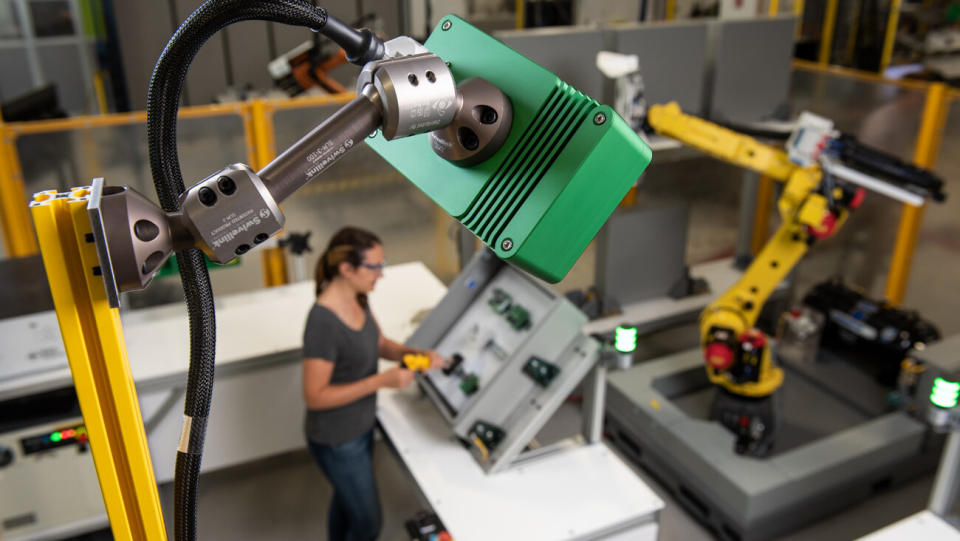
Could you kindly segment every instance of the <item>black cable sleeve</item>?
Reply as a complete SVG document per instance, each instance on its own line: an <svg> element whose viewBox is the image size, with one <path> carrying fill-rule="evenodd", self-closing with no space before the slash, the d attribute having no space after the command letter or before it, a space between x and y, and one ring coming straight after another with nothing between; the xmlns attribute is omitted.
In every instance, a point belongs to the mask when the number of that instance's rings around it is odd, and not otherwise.
<svg viewBox="0 0 960 541"><path fill-rule="evenodd" d="M248 20L261 20L308 27L323 32L329 20L325 10L303 0L207 0L178 27L161 54L151 76L147 104L147 129L150 166L159 202L166 213L179 210L181 194L185 191L176 144L177 113L188 68L202 45L219 30L233 23ZM214 375L216 329L212 289L203 254L197 248L176 252L189 315L191 352L184 412L191 422L185 451L178 452L175 474L175 540L182 541L197 539L197 491L207 416L210 410ZM329 29L335 42L347 41L348 52L361 61L384 52L382 42L366 33L353 31L337 21Z"/></svg>
<svg viewBox="0 0 960 541"><path fill-rule="evenodd" d="M175 533L176 539L197 539L197 534L196 530L197 526L195 514L191 516L191 512L197 508L198 500L198 484L201 462L201 455L178 452L176 458L175 465L174 492L181 495L181 499L177 501L174 510Z"/></svg>
<svg viewBox="0 0 960 541"><path fill-rule="evenodd" d="M151 77L147 102L147 127L151 169L161 206L167 213L179 209L179 196L184 190L176 146L176 118L179 107L179 100L190 64L203 44L219 30L233 23L248 20L262 20L321 29L327 24L326 10L315 7L305 0L206 0L177 29L163 50Z"/></svg>

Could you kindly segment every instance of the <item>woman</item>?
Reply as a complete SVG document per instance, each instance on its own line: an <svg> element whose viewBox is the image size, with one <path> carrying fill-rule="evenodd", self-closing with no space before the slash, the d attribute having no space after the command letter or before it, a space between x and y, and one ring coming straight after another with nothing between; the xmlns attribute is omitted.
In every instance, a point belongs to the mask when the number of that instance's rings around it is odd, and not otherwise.
<svg viewBox="0 0 960 541"><path fill-rule="evenodd" d="M445 361L435 352L408 348L381 335L367 304L367 297L382 274L385 263L383 245L375 235L357 228L347 227L336 233L318 262L316 271L317 299L309 314L304 332L303 391L307 409L305 428L309 450L335 489L328 516L328 539L333 540L376 540L381 528L381 511L372 466L372 446L377 390L383 388L405 388L413 381L413 372L399 365L378 373L378 358L400 361L404 354L421 353L430 356L432 368L442 367Z"/></svg>

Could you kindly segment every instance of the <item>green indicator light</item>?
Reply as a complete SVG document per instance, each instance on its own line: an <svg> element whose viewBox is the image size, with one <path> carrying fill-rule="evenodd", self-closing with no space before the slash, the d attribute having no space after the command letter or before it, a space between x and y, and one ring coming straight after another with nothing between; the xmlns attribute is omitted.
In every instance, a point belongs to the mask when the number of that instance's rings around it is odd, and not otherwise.
<svg viewBox="0 0 960 541"><path fill-rule="evenodd" d="M615 337L614 346L616 350L622 353L631 353L636 349L637 341L637 329L633 327L626 327L618 326L615 331Z"/></svg>
<svg viewBox="0 0 960 541"><path fill-rule="evenodd" d="M931 391L930 398L931 403L939 407L949 409L957 406L960 401L960 382L950 382L939 377L935 378L933 387Z"/></svg>
<svg viewBox="0 0 960 541"><path fill-rule="evenodd" d="M50 441L53 442L57 442L61 441L61 435L59 432L55 432L50 435Z"/></svg>

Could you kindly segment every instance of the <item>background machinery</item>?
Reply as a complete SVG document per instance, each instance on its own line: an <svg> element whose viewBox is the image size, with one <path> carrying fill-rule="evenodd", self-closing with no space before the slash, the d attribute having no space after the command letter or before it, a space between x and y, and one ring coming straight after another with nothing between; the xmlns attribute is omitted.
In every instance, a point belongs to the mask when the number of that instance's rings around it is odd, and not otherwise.
<svg viewBox="0 0 960 541"><path fill-rule="evenodd" d="M765 302L776 287L816 241L831 236L863 201L866 187L917 205L926 197L943 201L942 182L929 172L903 163L892 157L859 144L853 138L836 134L828 120L804 112L788 140L786 151L759 142L753 138L683 113L676 103L650 106L647 121L652 129L725 161L754 170L784 184L777 206L782 223L736 284L705 308L700 319L701 344L709 380L719 388L710 416L737 434L736 453L763 456L768 453L776 435L779 415L776 392L783 382L783 370L772 361L770 339L754 326Z"/></svg>

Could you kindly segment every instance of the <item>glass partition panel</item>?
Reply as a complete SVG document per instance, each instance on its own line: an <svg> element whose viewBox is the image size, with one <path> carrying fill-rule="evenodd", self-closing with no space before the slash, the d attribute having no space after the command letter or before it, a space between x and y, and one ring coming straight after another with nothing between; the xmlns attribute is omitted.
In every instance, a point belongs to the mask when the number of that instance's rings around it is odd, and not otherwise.
<svg viewBox="0 0 960 541"><path fill-rule="evenodd" d="M943 336L960 333L960 318L956 318L956 309L960 304L960 152L960 101L954 99L950 105L937 164L936 171L945 182L946 201L942 203L929 203L925 212L908 283L904 305L918 310L938 326Z"/></svg>
<svg viewBox="0 0 960 541"><path fill-rule="evenodd" d="M70 131L20 135L16 141L28 198L35 192L50 189L64 191L74 186L88 185L94 177L103 177L108 185L129 185L156 203L156 197L150 170L145 126L142 122L127 125L96 127ZM237 115L220 115L208 117L180 119L178 129L179 155L185 183L188 187L226 165L237 162L246 162L246 144L241 117ZM262 270L259 254L253 251L243 257L240 266L218 269L211 273L215 294L225 294L263 287ZM178 297L179 281L174 277L159 279L144 292L131 294L126 305L136 307L174 300Z"/></svg>
<svg viewBox="0 0 960 541"><path fill-rule="evenodd" d="M830 118L840 131L856 136L863 143L893 154L905 160L912 161L916 136L919 129L926 95L923 90L795 68L792 75L790 102L793 117L805 110ZM851 214L845 225L835 236L816 243L798 265L794 275L795 296L799 300L816 284L835 276L842 277L846 283L864 289L871 297L882 298L901 211L901 203L869 191L864 204Z"/></svg>

